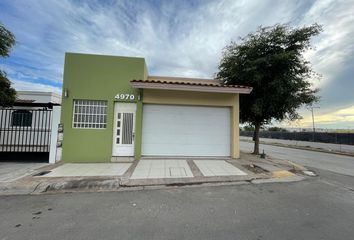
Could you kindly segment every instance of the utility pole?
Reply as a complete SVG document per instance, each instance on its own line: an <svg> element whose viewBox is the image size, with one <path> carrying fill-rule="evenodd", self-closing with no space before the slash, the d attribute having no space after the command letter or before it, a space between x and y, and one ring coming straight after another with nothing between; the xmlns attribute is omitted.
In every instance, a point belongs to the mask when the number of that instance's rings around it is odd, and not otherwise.
<svg viewBox="0 0 354 240"><path fill-rule="evenodd" d="M312 117L313 129L313 133L315 133L315 125L314 118L313 107L311 107Z"/></svg>
<svg viewBox="0 0 354 240"><path fill-rule="evenodd" d="M313 139L312 139L314 143L315 139L315 124L314 113L313 109L315 108L319 108L321 107L316 107L310 106L312 107L309 107L312 114L312 121L313 125L312 123L313 127Z"/></svg>

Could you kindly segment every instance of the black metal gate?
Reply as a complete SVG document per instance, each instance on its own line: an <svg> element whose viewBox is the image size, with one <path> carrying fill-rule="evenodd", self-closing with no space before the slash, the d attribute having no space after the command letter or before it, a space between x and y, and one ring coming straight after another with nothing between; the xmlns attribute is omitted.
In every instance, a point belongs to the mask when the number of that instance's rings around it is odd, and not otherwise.
<svg viewBox="0 0 354 240"><path fill-rule="evenodd" d="M47 108L37 109L16 108L0 109L0 152L49 152L50 148L51 125L52 119L52 110Z"/></svg>

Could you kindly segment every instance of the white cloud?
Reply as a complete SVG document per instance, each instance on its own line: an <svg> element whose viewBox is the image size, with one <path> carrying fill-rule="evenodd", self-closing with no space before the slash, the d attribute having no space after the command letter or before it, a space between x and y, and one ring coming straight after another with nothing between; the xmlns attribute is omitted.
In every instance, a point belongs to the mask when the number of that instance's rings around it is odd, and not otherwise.
<svg viewBox="0 0 354 240"><path fill-rule="evenodd" d="M33 83L25 81L17 80L11 80L12 84L12 87L16 89L18 91L34 91L49 92L53 92L61 95L61 88L38 83Z"/></svg>
<svg viewBox="0 0 354 240"><path fill-rule="evenodd" d="M336 77L345 69L353 68L347 57L354 55L354 14L354 0L285 1L281 0L266 1L252 0L240 0L202 1L197 4L193 1L161 1L158 6L146 1L100 1L96 0L86 1L8 0L0 3L7 6L6 11L1 12L0 20L15 33L18 43L10 59L5 60L0 68L6 69L18 88L33 89L46 88L45 84L31 84L26 81L30 79L46 79L56 84L62 82L62 77L65 52L75 52L146 57L150 75L160 75L202 77L214 77L221 55L222 48L232 40L256 30L259 25L267 26L279 23L290 23L295 26L307 25L317 22L324 26L324 32L314 40L315 50L310 51L305 55L313 63L315 70L323 75L323 80L315 85L325 88L330 81L337 81ZM354 102L353 96L348 96L348 101ZM321 107L321 111L326 111L326 107ZM55 91L59 90L55 87L51 87Z"/></svg>
<svg viewBox="0 0 354 240"><path fill-rule="evenodd" d="M29 1L25 3L14 0L11 5L14 9L14 13L8 13L9 25L13 27L19 42L14 54L20 58L21 62L32 67L26 70L16 69L31 77L45 78L57 82L62 82L62 75L64 51L118 55L141 56L146 58L149 66L155 75L174 75L200 77L211 77L216 72L222 49L227 43L256 29L259 24L268 25L292 20L292 11L298 7L296 3L291 1L270 6L266 1L205 1L203 5L193 6L184 6L172 1L162 1L159 9L154 9L143 2L133 5L128 2L118 2L111 5L102 5L100 1L93 1L89 4L85 2L72 2L67 0L57 1ZM267 14L270 9L278 14Z"/></svg>
<svg viewBox="0 0 354 240"><path fill-rule="evenodd" d="M319 38L314 41L315 49L306 53L306 57L313 63L315 70L323 75L321 82L317 82L315 86L324 87L331 81L335 81L338 74L353 63L347 61L349 56L353 55L354 51L354 46L353 42L354 36L354 1L352 0L346 1L318 0L305 15L302 21L305 24L310 24L316 22L323 25L324 30L319 37Z"/></svg>

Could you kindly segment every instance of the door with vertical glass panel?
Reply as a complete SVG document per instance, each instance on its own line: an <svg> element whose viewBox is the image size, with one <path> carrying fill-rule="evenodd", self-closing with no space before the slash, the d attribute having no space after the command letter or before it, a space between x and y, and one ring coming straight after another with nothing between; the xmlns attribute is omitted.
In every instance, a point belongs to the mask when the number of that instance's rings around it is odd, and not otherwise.
<svg viewBox="0 0 354 240"><path fill-rule="evenodd" d="M115 103L114 114L113 142L112 156L134 156L134 145L135 129L135 125L136 103Z"/></svg>

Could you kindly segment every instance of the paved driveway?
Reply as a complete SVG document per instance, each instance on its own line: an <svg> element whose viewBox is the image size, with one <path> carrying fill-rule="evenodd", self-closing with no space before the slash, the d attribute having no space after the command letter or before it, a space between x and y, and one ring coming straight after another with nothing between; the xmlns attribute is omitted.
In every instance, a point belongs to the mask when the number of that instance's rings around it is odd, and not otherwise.
<svg viewBox="0 0 354 240"><path fill-rule="evenodd" d="M235 166L223 160L213 160L207 159L203 160L181 159L145 159L137 162L137 166L130 168L133 163L76 163L78 164L71 163L67 163L52 169L50 173L46 174L40 177L69 177L92 176L121 176L125 175L131 179L153 179L176 178L191 178L202 175L206 177L229 176L242 176L247 174L239 169Z"/></svg>
<svg viewBox="0 0 354 240"><path fill-rule="evenodd" d="M239 169L235 166L223 160L218 159L212 160L209 159L197 160L190 159L186 160L181 159L171 160L162 160L155 159L151 160L140 160L137 165L130 179L147 179L170 178L192 178L201 175L205 177L230 176L242 176L247 174Z"/></svg>

